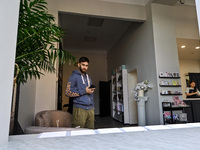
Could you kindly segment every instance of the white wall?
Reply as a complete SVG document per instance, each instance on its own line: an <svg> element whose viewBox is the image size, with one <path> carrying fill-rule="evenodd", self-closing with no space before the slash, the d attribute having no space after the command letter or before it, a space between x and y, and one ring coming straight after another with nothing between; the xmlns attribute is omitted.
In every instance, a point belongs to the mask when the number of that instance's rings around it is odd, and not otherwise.
<svg viewBox="0 0 200 150"><path fill-rule="evenodd" d="M199 64L200 64L200 60L199 59ZM200 65L199 66L199 71L200 69Z"/></svg>
<svg viewBox="0 0 200 150"><path fill-rule="evenodd" d="M127 72L137 69L137 72L138 82L140 82L144 80L149 80L150 83L154 85L154 88L146 93L144 94L149 96L149 100L146 103L146 120L148 125L152 124L160 124L159 111L158 95L157 86L157 75L156 70L155 55L153 37L151 14L151 6L149 3L146 7L146 11L147 19L144 23L138 24L140 23L135 23L131 24L127 30L121 38L111 50L109 51L108 56L108 72L109 78L111 75L111 71L121 65L126 65L127 67Z"/></svg>
<svg viewBox="0 0 200 150"><path fill-rule="evenodd" d="M197 20L197 15L196 8L195 6L185 5L178 5L174 6L174 11L176 31L176 36L177 38L192 39L199 39L198 25Z"/></svg>
<svg viewBox="0 0 200 150"><path fill-rule="evenodd" d="M101 1L87 0L55 0L47 0L49 10L52 14L53 11L57 15L58 10L59 11L67 12L85 14L90 15L94 15L108 17L125 19L132 20L138 20L142 21L146 20L145 10L144 6L134 5L120 3L112 2Z"/></svg>
<svg viewBox="0 0 200 150"><path fill-rule="evenodd" d="M28 80L28 82L23 85L21 85L20 89L20 93L24 93L22 94L20 94L19 106L18 115L18 119L21 126L24 131L26 127L27 126L34 125L34 121L35 111L36 92L36 80L34 79L30 80Z"/></svg>
<svg viewBox="0 0 200 150"><path fill-rule="evenodd" d="M199 34L199 38L200 36L200 1L199 0L195 0L196 6L197 16L198 20L198 24Z"/></svg>
<svg viewBox="0 0 200 150"><path fill-rule="evenodd" d="M0 93L1 97L0 104L0 118L1 122L0 127L0 146L4 144L8 141L9 129L10 120L11 106L12 90L14 71L15 54L16 50L17 29L18 25L19 4L19 0L1 0L0 3L0 16L1 20L0 29L0 43L1 47L0 64L0 68L1 72L0 77Z"/></svg>
<svg viewBox="0 0 200 150"><path fill-rule="evenodd" d="M159 94L162 89L164 90L164 88L160 87L159 86L160 79L158 77L159 72L179 72L179 64L177 47L176 40L176 30L174 14L174 8L175 7L171 6L156 4L152 4L152 12L153 24L154 40L155 50L156 60L156 64L158 83L157 81L159 99L159 103L160 113L159 111L160 116L161 124L163 123L163 119L161 103L164 100L171 100L173 96L162 96ZM181 92L181 88L170 88L170 90L176 90ZM181 100L181 95L180 98Z"/></svg>
<svg viewBox="0 0 200 150"><path fill-rule="evenodd" d="M36 81L36 85L35 108L35 114L40 111L47 110L53 110L57 109L57 93L58 89L56 88L57 86L57 78L55 73L45 73L45 76L41 76L40 80L38 80Z"/></svg>
<svg viewBox="0 0 200 150"><path fill-rule="evenodd" d="M96 85L95 93L94 93L95 111L95 115L99 115L100 113L100 109L99 92L99 81L108 81L107 76L107 54L105 53L82 53L78 53L72 52L73 57L74 55L79 61L79 58L83 56L88 57L90 61L88 71L87 70L88 75L92 78L93 84ZM67 82L69 77L71 74L73 70L77 70L78 68L72 65L66 64L63 67L63 74L62 99L65 102L63 103L68 103L68 99L65 95L65 91Z"/></svg>
<svg viewBox="0 0 200 150"><path fill-rule="evenodd" d="M36 80L33 78L23 85L22 84L20 88L19 107L19 111L18 118L20 125L24 131L27 126L35 125L34 124L34 119L37 112L45 110L56 110L57 108L57 90L58 92L57 83L57 78L56 73L48 73L42 72L46 75L40 77L42 78Z"/></svg>
<svg viewBox="0 0 200 150"><path fill-rule="evenodd" d="M185 74L190 73L199 73L200 71L200 61L198 60L193 60L183 59L179 59L180 68L180 72L181 78L182 88L183 98L186 98L185 92L186 88L186 81Z"/></svg>

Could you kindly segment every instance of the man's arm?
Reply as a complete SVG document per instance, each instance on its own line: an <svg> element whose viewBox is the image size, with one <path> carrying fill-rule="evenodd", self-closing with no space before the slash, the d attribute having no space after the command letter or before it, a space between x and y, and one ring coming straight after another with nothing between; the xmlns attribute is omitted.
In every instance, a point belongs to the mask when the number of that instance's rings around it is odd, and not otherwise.
<svg viewBox="0 0 200 150"><path fill-rule="evenodd" d="M74 76L70 76L70 77L67 84L66 91L65 92L66 96L71 97L76 97L86 94L86 90L84 89L79 89L75 86L77 81L76 82L76 77Z"/></svg>

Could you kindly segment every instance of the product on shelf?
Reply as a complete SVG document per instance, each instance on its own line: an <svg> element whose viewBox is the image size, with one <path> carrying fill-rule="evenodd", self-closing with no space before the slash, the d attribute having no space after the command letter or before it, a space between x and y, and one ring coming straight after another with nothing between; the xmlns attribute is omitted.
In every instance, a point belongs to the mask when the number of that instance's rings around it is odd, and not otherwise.
<svg viewBox="0 0 200 150"><path fill-rule="evenodd" d="M169 82L167 81L161 80L160 83L160 85L169 85Z"/></svg>
<svg viewBox="0 0 200 150"><path fill-rule="evenodd" d="M180 74L177 72L160 72L159 75L161 77L180 77Z"/></svg>
<svg viewBox="0 0 200 150"><path fill-rule="evenodd" d="M118 78L118 81L121 81L122 80L122 76L121 74Z"/></svg>
<svg viewBox="0 0 200 150"><path fill-rule="evenodd" d="M183 94L181 92L177 91L163 90L161 90L161 94L164 95L174 95L172 94L176 95Z"/></svg>
<svg viewBox="0 0 200 150"><path fill-rule="evenodd" d="M172 85L180 85L179 81L172 81Z"/></svg>

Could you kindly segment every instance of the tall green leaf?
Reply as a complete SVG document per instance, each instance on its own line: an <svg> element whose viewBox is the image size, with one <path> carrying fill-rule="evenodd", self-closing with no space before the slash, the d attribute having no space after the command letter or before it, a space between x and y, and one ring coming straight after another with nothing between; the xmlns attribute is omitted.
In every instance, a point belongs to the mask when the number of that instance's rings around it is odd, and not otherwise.
<svg viewBox="0 0 200 150"><path fill-rule="evenodd" d="M61 64L62 64L68 61L72 61L75 62L75 58L70 53L65 50L59 49L55 47L55 43L61 42L61 40L64 35L64 31L58 26L54 22L55 18L50 14L48 13L47 4L46 0L20 0L20 8L18 28L17 45L16 58L15 62L19 67L19 73L17 79L17 83L26 83L28 78L32 79L32 77L38 78L42 75L42 71L55 72L55 66L56 59Z"/></svg>

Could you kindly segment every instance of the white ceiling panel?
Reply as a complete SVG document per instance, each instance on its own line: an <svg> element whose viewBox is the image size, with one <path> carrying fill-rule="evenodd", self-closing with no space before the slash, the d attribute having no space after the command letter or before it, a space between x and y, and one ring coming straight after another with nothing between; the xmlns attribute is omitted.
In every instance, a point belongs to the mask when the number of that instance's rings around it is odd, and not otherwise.
<svg viewBox="0 0 200 150"><path fill-rule="evenodd" d="M181 59L187 59L200 60L200 49L196 49L197 46L200 46L200 40L194 39L177 39L177 45L179 57ZM185 48L181 48L181 46L183 46L184 44Z"/></svg>

